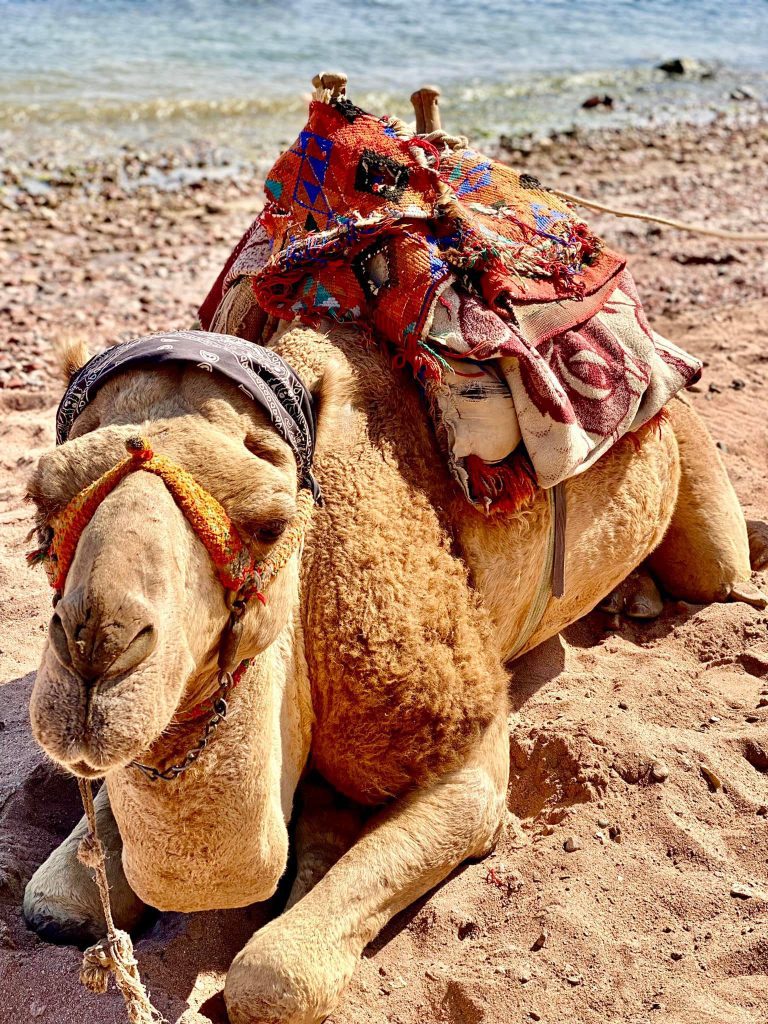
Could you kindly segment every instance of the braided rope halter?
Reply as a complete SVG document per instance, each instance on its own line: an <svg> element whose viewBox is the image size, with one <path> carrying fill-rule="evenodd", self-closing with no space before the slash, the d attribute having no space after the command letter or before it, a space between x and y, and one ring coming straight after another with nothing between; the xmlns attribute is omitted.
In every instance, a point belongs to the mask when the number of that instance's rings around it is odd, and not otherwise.
<svg viewBox="0 0 768 1024"><path fill-rule="evenodd" d="M201 737L180 762L161 769L135 761L130 763L152 780L172 781L196 762L228 712L227 696L243 676L251 659L238 660L237 652L243 629L242 619L248 604L254 598L266 604L265 591L301 546L311 517L314 500L310 491L302 488L297 496L297 514L267 559L257 560L248 544L241 537L218 500L201 486L189 472L165 456L155 454L146 439L131 436L125 443L127 456L72 498L65 508L49 520L51 536L48 544L27 556L30 563L43 561L54 593L54 606L60 598L81 536L102 501L129 474L139 470L152 473L162 480L195 533L207 550L218 578L224 588L230 615L221 637L218 658L218 685L213 695L190 710L174 715L177 722L194 721L208 713Z"/></svg>

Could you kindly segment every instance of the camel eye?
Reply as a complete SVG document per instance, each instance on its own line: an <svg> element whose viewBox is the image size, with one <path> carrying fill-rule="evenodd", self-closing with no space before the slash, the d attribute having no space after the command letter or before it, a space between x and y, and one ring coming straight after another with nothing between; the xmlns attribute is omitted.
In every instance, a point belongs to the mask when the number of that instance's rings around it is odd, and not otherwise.
<svg viewBox="0 0 768 1024"><path fill-rule="evenodd" d="M254 538L260 543L271 544L277 541L286 530L288 523L286 519L277 518L259 524L253 531Z"/></svg>

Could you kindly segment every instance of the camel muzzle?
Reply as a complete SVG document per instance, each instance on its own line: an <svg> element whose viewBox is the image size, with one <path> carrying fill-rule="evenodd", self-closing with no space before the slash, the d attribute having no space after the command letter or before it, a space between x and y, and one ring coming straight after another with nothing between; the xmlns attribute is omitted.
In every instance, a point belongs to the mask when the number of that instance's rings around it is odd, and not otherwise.
<svg viewBox="0 0 768 1024"><path fill-rule="evenodd" d="M49 639L55 655L61 664L80 677L86 685L104 690L125 674L134 670L146 660L157 646L158 632L151 620L149 608L140 599L127 597L108 604L85 592L82 586L58 600L49 628Z"/></svg>

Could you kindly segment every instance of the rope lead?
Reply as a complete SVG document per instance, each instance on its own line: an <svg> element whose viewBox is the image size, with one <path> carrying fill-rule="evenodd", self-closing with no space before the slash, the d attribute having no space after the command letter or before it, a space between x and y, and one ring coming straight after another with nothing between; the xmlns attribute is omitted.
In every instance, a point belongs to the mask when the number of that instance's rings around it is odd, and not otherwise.
<svg viewBox="0 0 768 1024"><path fill-rule="evenodd" d="M166 1024L165 1019L152 1005L140 977L131 939L127 932L115 928L111 908L103 845L98 838L96 817L90 780L78 778L78 784L88 824L89 832L78 845L78 860L94 872L107 928L107 936L85 951L80 976L81 983L94 993L103 994L108 988L110 972L114 974L115 982L123 997L130 1024Z"/></svg>
<svg viewBox="0 0 768 1024"><path fill-rule="evenodd" d="M658 224L694 234L738 242L768 242L768 233L751 232L741 233L689 224L676 220L636 211L614 208L574 194L554 189L547 189L554 195L571 203L601 212L608 213L621 218L630 218Z"/></svg>

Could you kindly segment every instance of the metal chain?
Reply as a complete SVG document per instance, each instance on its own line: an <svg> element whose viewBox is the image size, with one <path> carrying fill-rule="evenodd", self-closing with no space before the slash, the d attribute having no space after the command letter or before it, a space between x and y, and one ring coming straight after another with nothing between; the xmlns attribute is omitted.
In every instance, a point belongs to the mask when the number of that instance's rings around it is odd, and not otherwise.
<svg viewBox="0 0 768 1024"><path fill-rule="evenodd" d="M197 743L185 756L182 761L163 770L135 761L131 762L131 766L137 768L148 778L152 781L162 780L167 781L172 781L192 766L197 760L207 746L210 738L222 722L226 719L228 711L228 704L225 696L234 684L232 673L221 669L219 676L219 686L212 704L213 713L205 723L203 734Z"/></svg>

